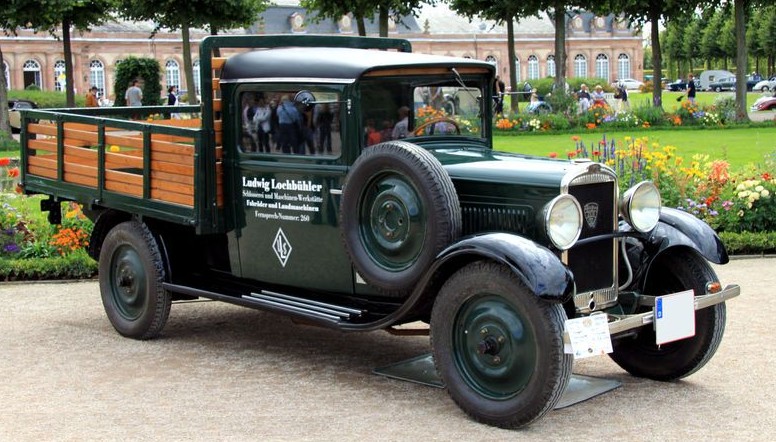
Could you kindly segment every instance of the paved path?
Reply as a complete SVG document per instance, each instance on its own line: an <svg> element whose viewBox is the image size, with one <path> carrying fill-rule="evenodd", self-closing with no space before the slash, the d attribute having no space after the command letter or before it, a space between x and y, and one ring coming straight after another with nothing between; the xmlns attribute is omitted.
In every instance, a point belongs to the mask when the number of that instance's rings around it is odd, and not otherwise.
<svg viewBox="0 0 776 442"><path fill-rule="evenodd" d="M773 289L776 284L776 259L737 260L717 269L723 282L740 282L743 295L728 303L728 327L719 352L705 368L685 381L666 384L631 378L605 357L576 362L575 373L621 379L623 386L613 392L563 410L554 411L526 430L513 432L480 425L467 418L441 390L372 376L371 369L427 352L428 338L391 336L383 332L348 334L296 324L283 317L213 302L176 304L162 338L144 343L123 338L115 333L104 316L96 283L0 285L0 441L79 440L413 440L576 440L772 440L776 433L776 360L773 345L775 308Z"/></svg>

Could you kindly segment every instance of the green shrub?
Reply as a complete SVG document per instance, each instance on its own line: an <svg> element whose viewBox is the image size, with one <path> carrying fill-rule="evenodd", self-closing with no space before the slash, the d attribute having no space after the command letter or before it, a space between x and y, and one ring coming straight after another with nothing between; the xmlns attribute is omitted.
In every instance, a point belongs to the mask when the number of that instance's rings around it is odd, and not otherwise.
<svg viewBox="0 0 776 442"><path fill-rule="evenodd" d="M24 90L33 91L40 91L41 89L39 85L32 83L34 84L30 84L24 88L26 89Z"/></svg>
<svg viewBox="0 0 776 442"><path fill-rule="evenodd" d="M640 121L649 123L649 126L655 126L665 124L665 114L662 108L653 106L647 102L637 105L633 109L633 113Z"/></svg>
<svg viewBox="0 0 776 442"><path fill-rule="evenodd" d="M160 105L161 89L161 71L159 63L156 59L130 56L117 64L114 85L115 97L114 106L126 106L125 92L131 86L131 82L136 79L141 81L141 86L143 95L142 102L143 106L156 105Z"/></svg>
<svg viewBox="0 0 776 442"><path fill-rule="evenodd" d="M11 135L4 131L0 131L0 151L7 151L18 152L20 149L20 143L14 139Z"/></svg>
<svg viewBox="0 0 776 442"><path fill-rule="evenodd" d="M727 250L728 254L733 255L756 254L772 254L776 253L776 232L720 232L719 235Z"/></svg>
<svg viewBox="0 0 776 442"><path fill-rule="evenodd" d="M97 263L89 257L84 249L64 256L57 256L48 258L28 259L14 259L0 258L0 280L7 281L36 280L81 279L94 277L97 273Z"/></svg>
<svg viewBox="0 0 776 442"><path fill-rule="evenodd" d="M8 93L9 98L30 100L36 103L41 108L63 108L67 107L66 102L66 94L63 92L34 90L9 90ZM76 106L83 107L85 104L85 95L77 94L75 95Z"/></svg>

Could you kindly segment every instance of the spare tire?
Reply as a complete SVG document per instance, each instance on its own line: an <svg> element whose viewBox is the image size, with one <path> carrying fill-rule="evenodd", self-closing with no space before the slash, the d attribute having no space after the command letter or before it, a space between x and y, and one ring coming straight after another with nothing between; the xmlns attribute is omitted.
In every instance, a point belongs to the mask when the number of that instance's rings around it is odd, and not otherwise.
<svg viewBox="0 0 776 442"><path fill-rule="evenodd" d="M344 244L353 265L364 280L387 295L402 296L410 292L440 251L457 239L461 230L461 214L458 198L451 180L439 161L427 151L416 145L402 141L389 141L366 148L352 166L343 189L340 213L340 222Z"/></svg>

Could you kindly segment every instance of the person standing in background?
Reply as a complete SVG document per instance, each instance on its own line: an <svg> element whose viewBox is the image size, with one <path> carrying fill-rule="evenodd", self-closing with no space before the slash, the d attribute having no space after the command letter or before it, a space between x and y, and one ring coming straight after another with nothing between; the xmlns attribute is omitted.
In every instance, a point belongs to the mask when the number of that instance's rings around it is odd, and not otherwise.
<svg viewBox="0 0 776 442"><path fill-rule="evenodd" d="M92 86L88 92L87 92L85 105L87 106L85 107L98 107L99 105L98 99L97 96L98 88L94 86Z"/></svg>

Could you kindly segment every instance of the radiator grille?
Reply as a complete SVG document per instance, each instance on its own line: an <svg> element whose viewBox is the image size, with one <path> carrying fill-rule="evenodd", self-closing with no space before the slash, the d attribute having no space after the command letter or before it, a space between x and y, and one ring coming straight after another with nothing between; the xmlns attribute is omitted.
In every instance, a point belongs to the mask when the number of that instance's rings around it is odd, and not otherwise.
<svg viewBox="0 0 776 442"><path fill-rule="evenodd" d="M577 291L575 298L575 304L578 310L585 312L606 307L616 302L617 294L616 286L617 278L617 239L609 238L573 247L566 254L567 263L574 274ZM616 193L616 182L613 177L604 173L589 173L572 180L567 191L578 200L583 211L583 226L579 240L614 232L617 224Z"/></svg>

